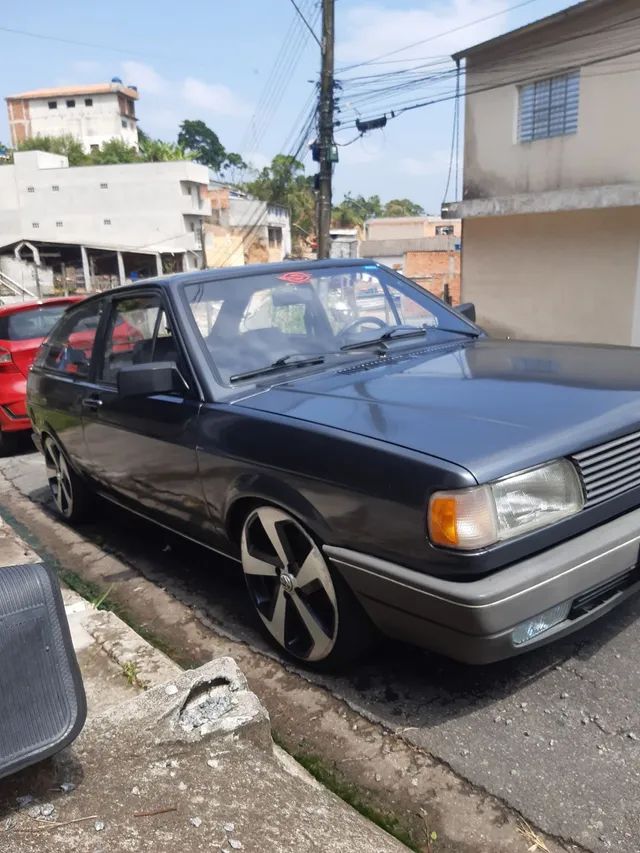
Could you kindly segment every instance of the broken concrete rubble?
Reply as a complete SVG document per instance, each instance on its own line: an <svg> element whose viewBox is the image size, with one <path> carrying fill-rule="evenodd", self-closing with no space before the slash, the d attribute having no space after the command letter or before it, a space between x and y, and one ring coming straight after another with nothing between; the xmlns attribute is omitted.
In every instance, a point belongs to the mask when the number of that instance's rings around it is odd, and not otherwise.
<svg viewBox="0 0 640 853"><path fill-rule="evenodd" d="M169 684L160 685L92 717L77 742L65 752L0 784L0 849L18 853L53 850L86 853L133 851L161 853L212 851L341 851L395 853L406 849L312 779L302 768L272 743L268 714L231 658L220 658L199 669L178 673ZM49 816L30 817L18 802L27 791L35 804L51 803L54 807Z"/></svg>

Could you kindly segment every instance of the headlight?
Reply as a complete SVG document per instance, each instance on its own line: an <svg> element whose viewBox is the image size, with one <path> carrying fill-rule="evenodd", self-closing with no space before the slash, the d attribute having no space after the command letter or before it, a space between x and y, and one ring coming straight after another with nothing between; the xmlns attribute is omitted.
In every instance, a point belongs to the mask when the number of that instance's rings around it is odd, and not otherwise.
<svg viewBox="0 0 640 853"><path fill-rule="evenodd" d="M500 541L549 525L580 511L584 504L583 490L575 467L567 460L563 459L501 479L489 484L462 490L434 493L430 500L428 514L429 535L433 544L455 549L472 550L486 547Z"/></svg>

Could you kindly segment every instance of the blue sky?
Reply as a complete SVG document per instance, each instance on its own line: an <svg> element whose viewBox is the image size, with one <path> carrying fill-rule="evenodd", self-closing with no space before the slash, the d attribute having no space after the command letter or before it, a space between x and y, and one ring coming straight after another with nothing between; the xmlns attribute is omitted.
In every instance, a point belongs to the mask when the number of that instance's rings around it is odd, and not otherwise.
<svg viewBox="0 0 640 853"><path fill-rule="evenodd" d="M28 3L5 4L0 28L0 76L4 96L29 89L80 82L103 82L116 76L139 87L138 117L147 134L175 140L179 123L186 118L201 119L215 129L228 149L239 151L258 167L288 147L303 127L299 115L311 96L319 65L319 48L296 18L290 0L194 0L186 6L164 0L110 0L109 4L67 0L63 3L33 0ZM338 78L382 72L427 62L572 5L568 0L531 0L509 11L519 0L336 0L337 68L362 62L421 40L430 41L386 58L394 60L338 74ZM340 150L341 160L336 170L335 190L338 201L345 192L380 195L383 199L408 196L432 212L438 211L446 184L454 101L449 101L407 113L389 122L387 126ZM282 49L286 59L274 84L265 90L274 62ZM0 117L0 141L9 142L5 110ZM318 0L297 0L313 17ZM337 141L348 142L355 136L352 129L337 133ZM433 88L415 91L416 102L437 91ZM47 38L32 38L6 29L37 33ZM437 38L433 36L458 27L459 31ZM67 44L57 38L96 45ZM488 15L494 16L482 23L471 23ZM349 104L348 88L342 102Z"/></svg>

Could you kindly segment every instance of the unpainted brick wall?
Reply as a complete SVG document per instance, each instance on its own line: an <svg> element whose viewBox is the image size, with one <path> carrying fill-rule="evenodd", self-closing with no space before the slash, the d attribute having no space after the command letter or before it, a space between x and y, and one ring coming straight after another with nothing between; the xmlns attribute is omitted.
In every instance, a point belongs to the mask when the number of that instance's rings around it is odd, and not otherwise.
<svg viewBox="0 0 640 853"><path fill-rule="evenodd" d="M460 251L417 251L405 253L403 271L405 275L430 292L439 297L443 297L445 283L449 282L449 289L453 304L460 304Z"/></svg>

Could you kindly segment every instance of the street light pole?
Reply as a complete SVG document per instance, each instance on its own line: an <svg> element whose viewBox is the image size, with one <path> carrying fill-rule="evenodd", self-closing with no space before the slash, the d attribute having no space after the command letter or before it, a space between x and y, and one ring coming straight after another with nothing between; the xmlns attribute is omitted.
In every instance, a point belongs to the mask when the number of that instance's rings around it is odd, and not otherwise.
<svg viewBox="0 0 640 853"><path fill-rule="evenodd" d="M318 258L328 258L330 254L330 235L332 199L333 143L334 117L334 63L335 17L334 0L323 0L322 19L322 59L319 110L319 150L320 166L318 196Z"/></svg>

